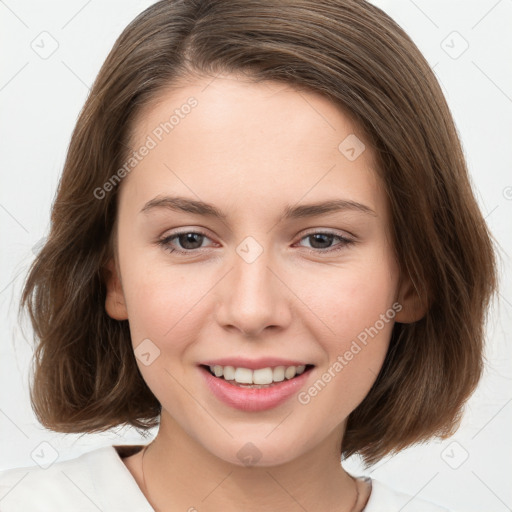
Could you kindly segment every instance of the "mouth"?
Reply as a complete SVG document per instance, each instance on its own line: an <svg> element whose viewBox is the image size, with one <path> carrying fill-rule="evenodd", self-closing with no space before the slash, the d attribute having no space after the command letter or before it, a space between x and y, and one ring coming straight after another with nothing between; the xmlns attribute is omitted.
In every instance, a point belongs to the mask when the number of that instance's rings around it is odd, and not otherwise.
<svg viewBox="0 0 512 512"><path fill-rule="evenodd" d="M273 387L285 381L291 381L310 371L315 367L311 364L284 366L272 366L256 369L252 369L241 367L214 365L206 365L202 364L198 365L215 378L230 384L235 387L243 388L258 389Z"/></svg>

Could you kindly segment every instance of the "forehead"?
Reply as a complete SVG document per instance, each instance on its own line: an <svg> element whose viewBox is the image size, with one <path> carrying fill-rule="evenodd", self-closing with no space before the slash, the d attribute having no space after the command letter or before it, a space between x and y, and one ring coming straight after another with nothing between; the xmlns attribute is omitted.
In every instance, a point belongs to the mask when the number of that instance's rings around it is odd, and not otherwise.
<svg viewBox="0 0 512 512"><path fill-rule="evenodd" d="M154 131L156 139L165 138L171 131L178 136L186 124L204 138L208 135L218 143L224 138L223 150L228 146L232 150L244 140L262 142L258 136L263 130L268 134L278 134L279 138L268 138L267 142L279 145L287 139L294 149L301 147L303 142L317 143L323 140L322 146L337 144L344 136L360 130L344 109L319 93L276 81L255 82L244 76L227 74L214 77L199 77L181 80L159 94L143 108L133 123L131 141L135 144ZM163 127L163 133L157 128L169 121L172 126ZM188 105L193 101L195 105L190 109Z"/></svg>
<svg viewBox="0 0 512 512"><path fill-rule="evenodd" d="M297 89L279 82L255 82L243 77L225 75L191 80L163 92L140 112L132 127L131 150L137 151L150 141L152 147L129 175L122 188L131 188L137 197L132 197L138 204L170 191L216 203L222 200L224 204L241 209L270 209L274 203L281 210L283 205L298 203L302 198L312 201L342 197L365 203L376 210L385 208L385 196L376 174L373 152L365 143L360 129L340 107L318 93Z"/></svg>

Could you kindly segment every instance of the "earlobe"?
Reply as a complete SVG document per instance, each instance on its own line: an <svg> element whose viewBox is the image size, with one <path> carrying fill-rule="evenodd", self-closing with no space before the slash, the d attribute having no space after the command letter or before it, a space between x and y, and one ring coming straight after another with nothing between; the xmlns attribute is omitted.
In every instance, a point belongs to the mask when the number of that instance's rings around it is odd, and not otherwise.
<svg viewBox="0 0 512 512"><path fill-rule="evenodd" d="M118 272L113 257L107 265L105 269L105 282L107 290L105 304L105 308L108 315L112 318L118 320L126 320L128 317L126 305Z"/></svg>
<svg viewBox="0 0 512 512"><path fill-rule="evenodd" d="M426 297L421 297L420 294L409 278L400 285L397 301L403 308L395 315L396 322L403 323L413 323L423 318L426 314L428 310L428 302Z"/></svg>

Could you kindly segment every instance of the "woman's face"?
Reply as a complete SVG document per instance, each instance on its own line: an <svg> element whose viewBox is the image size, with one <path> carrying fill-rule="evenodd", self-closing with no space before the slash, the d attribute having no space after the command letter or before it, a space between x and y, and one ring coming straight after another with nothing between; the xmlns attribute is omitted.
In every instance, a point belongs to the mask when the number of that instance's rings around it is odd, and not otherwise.
<svg viewBox="0 0 512 512"><path fill-rule="evenodd" d="M397 269L389 239L390 226L385 193L374 169L373 152L364 145L359 129L335 105L316 93L295 91L285 84L270 82L256 84L231 75L194 81L166 94L136 120L132 140L133 160L127 161L118 204L118 279L115 270L108 284L107 310L113 318L128 318L137 362L143 377L162 406L162 426L173 423L214 456L241 466L249 459L262 466L288 462L343 431L345 419L368 393L383 363L394 321L403 316ZM229 369L223 368L231 382L212 376L205 367L211 363L248 369L237 371L237 378L281 378L279 366L307 366L303 375L260 390L236 387Z"/></svg>

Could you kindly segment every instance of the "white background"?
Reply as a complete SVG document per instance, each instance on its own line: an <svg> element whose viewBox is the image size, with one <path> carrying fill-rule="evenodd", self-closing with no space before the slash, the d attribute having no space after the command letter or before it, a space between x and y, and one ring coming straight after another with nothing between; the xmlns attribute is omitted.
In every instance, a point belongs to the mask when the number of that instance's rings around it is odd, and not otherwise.
<svg viewBox="0 0 512 512"><path fill-rule="evenodd" d="M512 444L511 427L512 411L511 327L512 301L510 256L512 247L512 73L511 0L447 1L377 0L373 2L388 12L411 36L434 69L442 85L462 140L478 200L490 227L501 247L500 265L501 281L500 295L488 326L487 371L468 406L460 429L452 439L413 447L370 468L366 473L402 491L448 506L454 511L497 512L512 510ZM48 442L62 461L104 445L147 443L135 430L127 428L96 435L66 435L45 430L35 419L28 399L28 370L32 351L30 343L24 338L16 315L22 282L40 240L48 233L50 209L74 124L100 66L123 28L142 10L152 4L152 0L57 0L42 2L19 0L0 1L0 32L3 64L0 74L0 132L1 150L0 227L1 231L0 274L1 341L0 352L0 469L36 464L30 455L43 442ZM33 49L43 38L47 49L58 44L55 52L43 60ZM346 462L347 469L362 473L357 459Z"/></svg>

